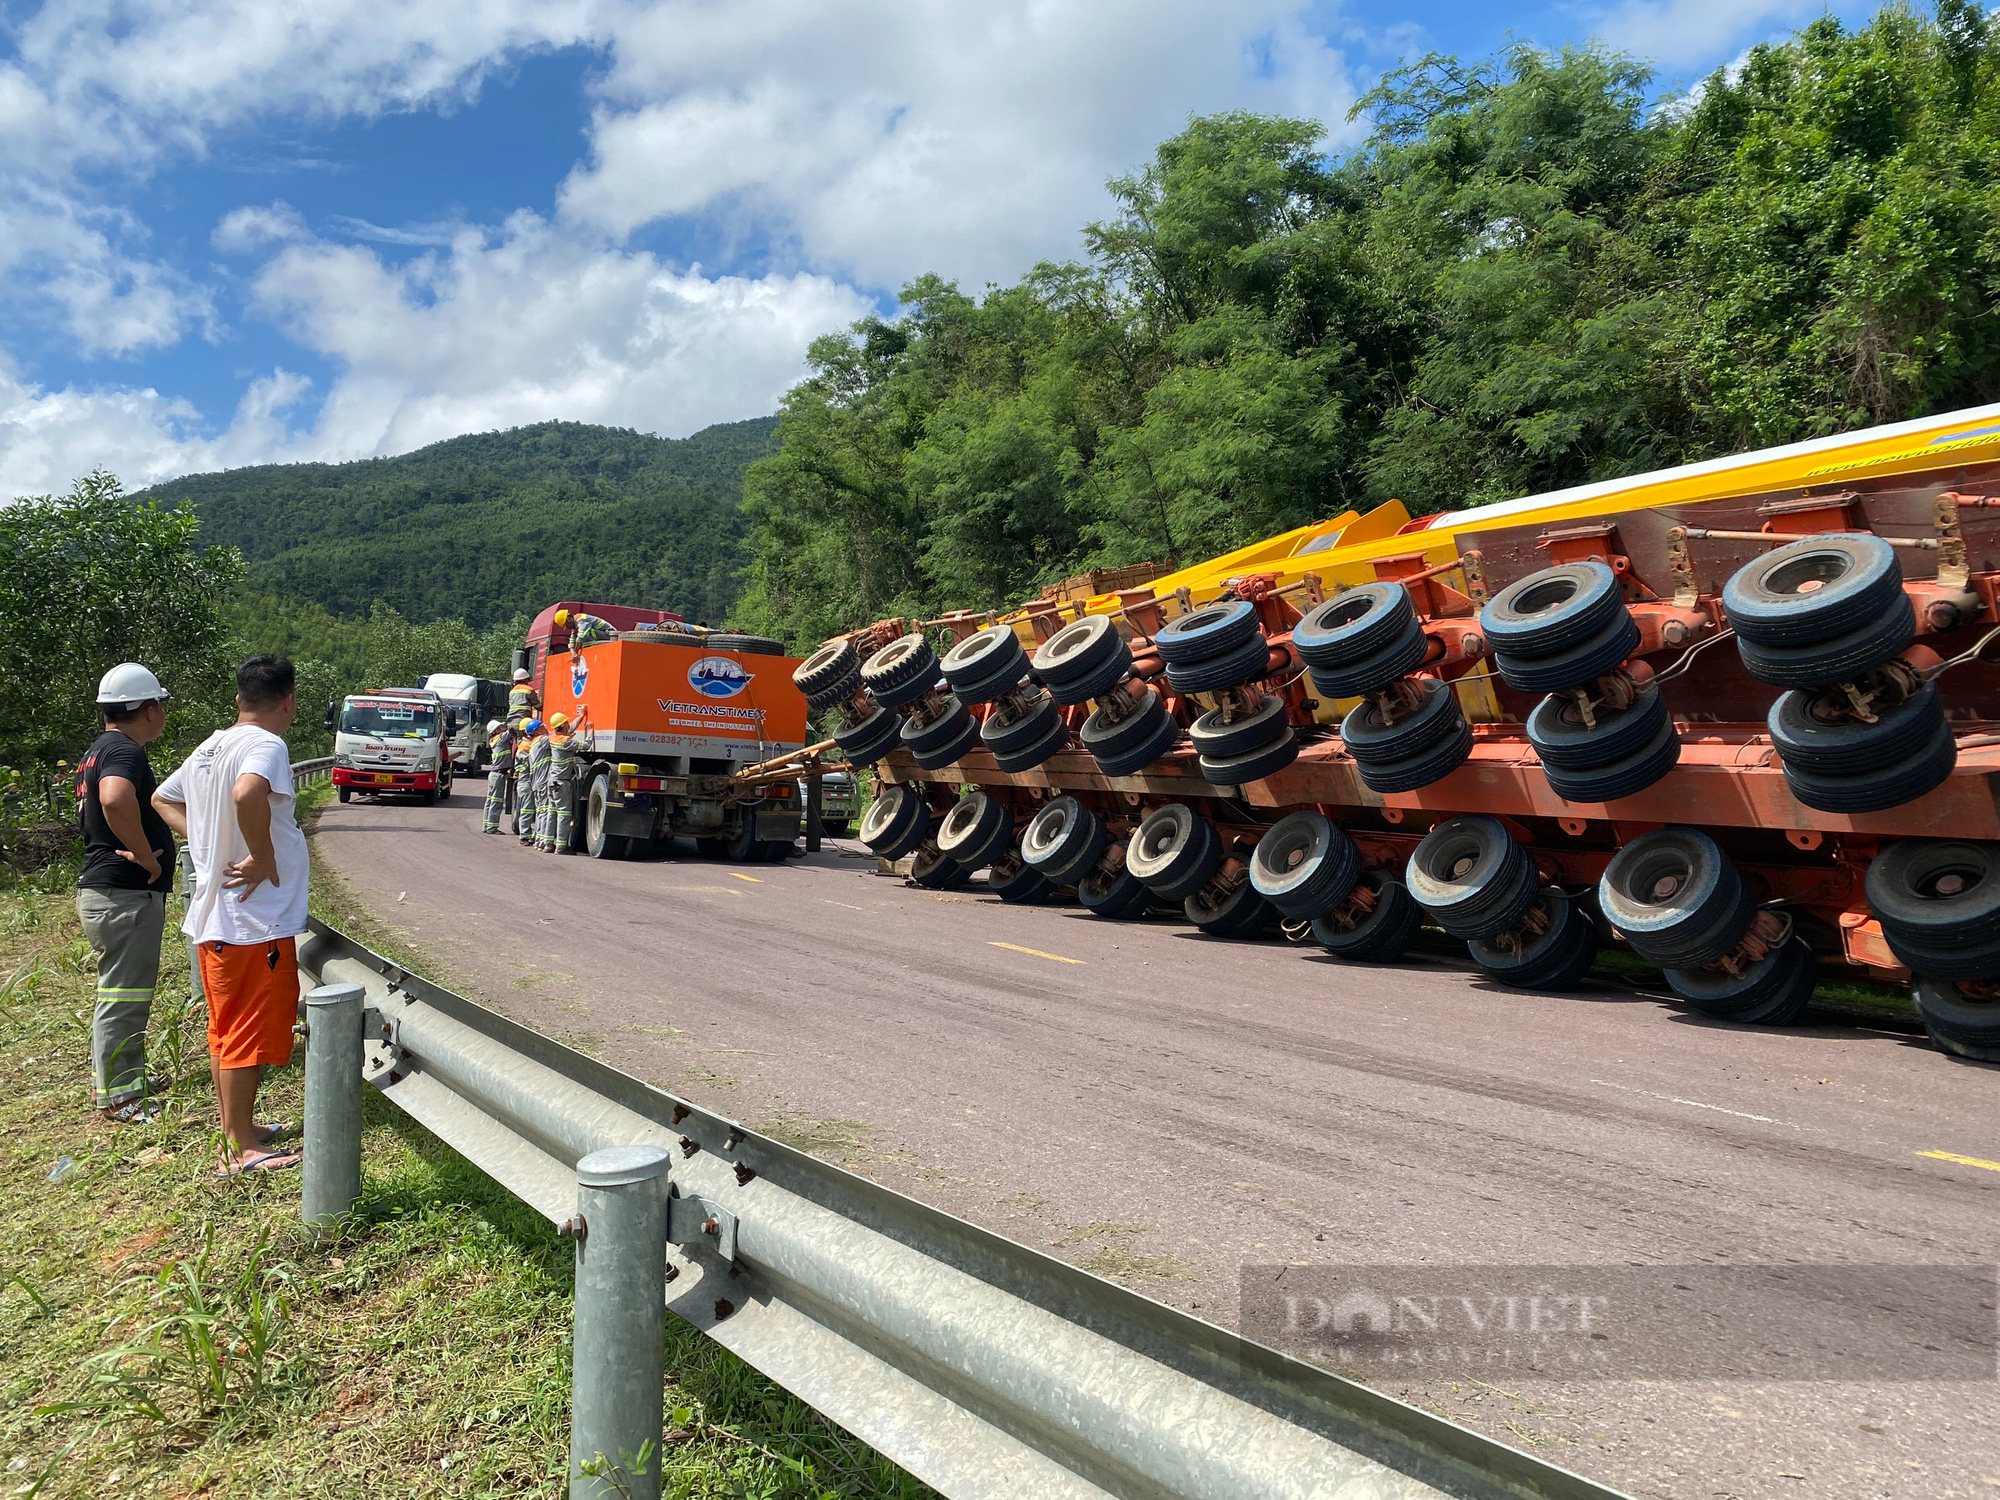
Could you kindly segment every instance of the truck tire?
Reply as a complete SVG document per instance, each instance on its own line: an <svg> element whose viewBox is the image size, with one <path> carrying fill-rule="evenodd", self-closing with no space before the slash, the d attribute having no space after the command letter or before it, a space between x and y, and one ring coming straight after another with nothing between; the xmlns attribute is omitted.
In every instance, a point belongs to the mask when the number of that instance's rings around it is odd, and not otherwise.
<svg viewBox="0 0 2000 1500"><path fill-rule="evenodd" d="M1756 646L1784 647L1822 643L1883 618L1903 593L1901 564L1892 545L1878 536L1862 532L1813 536L1776 548L1739 568L1725 583L1722 599L1728 622L1740 640Z"/></svg>
<svg viewBox="0 0 2000 1500"><path fill-rule="evenodd" d="M1014 753L1039 744L1048 737L1052 727L1061 727L1060 708L1045 696L1038 695L1033 710L1027 714L1009 718L1005 712L989 712L981 726L980 735L983 745L996 756Z"/></svg>
<svg viewBox="0 0 2000 1500"><path fill-rule="evenodd" d="M1912 802L1942 784L1955 770L1957 745L1949 724L1940 714L1927 745L1902 759L1848 775L1828 775L1794 768L1788 761L1782 765L1792 795L1803 805L1828 812L1859 813L1882 811Z"/></svg>
<svg viewBox="0 0 2000 1500"><path fill-rule="evenodd" d="M582 820L583 850L593 858L619 860L630 858L632 841L626 836L610 834L607 830L610 798L611 772L600 771L591 777L586 794Z"/></svg>
<svg viewBox="0 0 2000 1500"><path fill-rule="evenodd" d="M909 879L919 887L932 890L952 890L962 888L970 882L972 872L941 852L933 845L927 845L916 853Z"/></svg>
<svg viewBox="0 0 2000 1500"><path fill-rule="evenodd" d="M1422 635L1407 590L1399 583L1377 582L1345 590L1310 610L1293 629L1292 641L1301 658L1311 667L1338 669L1381 655L1399 645L1406 645L1409 634Z"/></svg>
<svg viewBox="0 0 2000 1500"><path fill-rule="evenodd" d="M861 662L853 640L841 638L826 642L811 653L792 673L792 682L806 698L813 712L818 713L859 691Z"/></svg>
<svg viewBox="0 0 2000 1500"><path fill-rule="evenodd" d="M864 844L879 857L894 861L912 852L929 838L932 820L928 806L916 791L905 785L893 784L881 788L861 821L859 833Z"/></svg>
<svg viewBox="0 0 2000 1500"><path fill-rule="evenodd" d="M988 871L987 890L1005 903L1022 904L1043 900L1055 891L1055 884L1023 861L1015 851L1010 851L993 862Z"/></svg>
<svg viewBox="0 0 2000 1500"><path fill-rule="evenodd" d="M1598 635L1566 649L1543 656L1530 657L1492 650L1494 667L1508 685L1525 692L1551 692L1586 686L1615 670L1636 652L1641 642L1638 624L1621 605L1619 615Z"/></svg>
<svg viewBox="0 0 2000 1500"><path fill-rule="evenodd" d="M1257 937L1270 923L1276 914L1270 904L1248 881L1244 881L1226 894L1220 902L1211 902L1205 892L1198 892L1185 898L1182 908L1186 919L1205 935L1219 938L1244 939Z"/></svg>
<svg viewBox="0 0 2000 1500"><path fill-rule="evenodd" d="M1984 842L1942 839L1902 839L1886 847L1871 864L1865 876L1865 895L1893 954L1913 971L1944 981L1987 978L2000 973L2000 847Z"/></svg>
<svg viewBox="0 0 2000 1500"><path fill-rule="evenodd" d="M1352 962L1389 963L1402 958L1422 925L1422 913L1404 885L1385 872L1365 872L1358 880L1356 889L1365 888L1372 892L1376 902L1365 914L1351 913L1346 902L1312 924L1312 936L1330 955Z"/></svg>
<svg viewBox="0 0 2000 1500"><path fill-rule="evenodd" d="M1815 976L1812 952L1802 938L1792 937L1738 975L1707 968L1665 970L1668 985L1693 1009L1710 1018L1741 1024L1789 1025L1799 1018L1812 997Z"/></svg>
<svg viewBox="0 0 2000 1500"><path fill-rule="evenodd" d="M1960 982L1920 974L1913 976L1913 997L1921 1020L1933 1044L1946 1053L1978 1061L2000 1064L2000 1001L1966 993Z"/></svg>
<svg viewBox="0 0 2000 1500"><path fill-rule="evenodd" d="M1915 614L1907 594L1899 593L1882 614L1839 636L1796 644L1762 645L1737 637L1738 655L1746 670L1757 679L1784 688L1821 688L1858 677L1897 658L1915 639Z"/></svg>
<svg viewBox="0 0 2000 1500"><path fill-rule="evenodd" d="M853 725L841 725L834 733L835 742L852 763L859 765L873 764L889 754L899 743L903 719L891 709L879 706L869 716Z"/></svg>
<svg viewBox="0 0 2000 1500"><path fill-rule="evenodd" d="M1543 775L1550 788L1566 802L1587 805L1608 803L1633 795L1655 784L1677 766L1682 744L1670 718L1658 725L1652 743L1618 760L1586 770L1563 770L1543 765Z"/></svg>
<svg viewBox="0 0 2000 1500"><path fill-rule="evenodd" d="M1240 650L1253 638L1262 638L1254 605L1244 600L1224 600L1199 608L1166 624L1153 638L1161 660L1169 666L1206 661Z"/></svg>
<svg viewBox="0 0 2000 1500"><path fill-rule="evenodd" d="M823 837L832 838L841 838L849 836L852 824L849 818L828 818L821 819L821 832Z"/></svg>
<svg viewBox="0 0 2000 1500"><path fill-rule="evenodd" d="M1098 761L1119 760L1135 749L1159 738L1159 724L1168 717L1163 699L1148 691L1139 707L1116 721L1109 718L1104 707L1095 708L1081 726L1078 736L1082 748Z"/></svg>
<svg viewBox="0 0 2000 1500"><path fill-rule="evenodd" d="M1349 698L1376 692L1420 667L1429 654L1430 638L1412 622L1404 632L1375 654L1334 667L1310 667L1308 674L1311 682L1322 696L1333 699Z"/></svg>
<svg viewBox="0 0 2000 1500"><path fill-rule="evenodd" d="M1052 719L1042 737L1014 751L994 753L995 768L1005 774L1019 774L1033 769L1062 753L1069 747L1069 733L1059 714L1052 714Z"/></svg>
<svg viewBox="0 0 2000 1500"><path fill-rule="evenodd" d="M900 708L925 695L938 681L938 661L930 645L921 632L911 632L883 647L868 658L862 669L862 683L884 709Z"/></svg>
<svg viewBox="0 0 2000 1500"><path fill-rule="evenodd" d="M1264 695L1255 711L1224 724L1222 709L1211 710L1200 715L1188 729L1188 738L1199 756L1226 757L1258 748L1271 742L1280 728L1289 722L1287 705L1281 697Z"/></svg>
<svg viewBox="0 0 2000 1500"><path fill-rule="evenodd" d="M1203 779L1216 786L1239 787L1267 778L1286 768L1296 759L1299 747L1291 727L1283 727L1266 746L1234 756L1215 758L1204 756L1196 758Z"/></svg>
<svg viewBox="0 0 2000 1500"><path fill-rule="evenodd" d="M1145 916L1153 902L1152 892L1128 870L1121 869L1114 873L1094 869L1083 876L1076 887L1080 904L1094 916L1114 920L1130 920Z"/></svg>
<svg viewBox="0 0 2000 1500"><path fill-rule="evenodd" d="M1101 819L1073 796L1061 796L1044 805L1029 822L1023 833L1022 856L1028 864L1056 883L1075 883L1099 863L1108 845L1108 834Z"/></svg>
<svg viewBox="0 0 2000 1500"><path fill-rule="evenodd" d="M1018 685L1029 669L1027 655L1011 627L995 625L975 633L954 645L941 660L941 670L946 680L962 701L971 704L993 701Z"/></svg>
<svg viewBox="0 0 2000 1500"><path fill-rule="evenodd" d="M1179 727L1156 697L1154 706L1144 711L1150 726L1150 734L1117 754L1104 753L1094 755L1099 771L1105 775L1115 777L1134 774L1163 759L1173 750L1180 737Z"/></svg>
<svg viewBox="0 0 2000 1500"><path fill-rule="evenodd" d="M1623 709L1599 707L1593 710L1594 726L1586 726L1575 698L1565 693L1552 693L1535 706L1526 721L1525 734L1545 768L1584 770L1599 768L1651 746L1671 716L1661 692L1648 687Z"/></svg>
<svg viewBox="0 0 2000 1500"><path fill-rule="evenodd" d="M1181 902L1205 885L1221 861L1221 841L1213 826L1185 804L1169 804L1148 814L1128 840L1125 868L1161 900Z"/></svg>
<svg viewBox="0 0 2000 1500"><path fill-rule="evenodd" d="M1032 670L1055 701L1066 706L1086 701L1108 690L1130 670L1131 654L1112 616L1089 616L1056 632L1038 648L1032 659Z"/></svg>
<svg viewBox="0 0 2000 1500"><path fill-rule="evenodd" d="M1708 834L1696 828L1674 826L1643 834L1616 852L1599 882L1599 906L1605 918L1638 957L1664 968L1699 968L1730 953L1742 939L1756 913L1753 895L1734 864Z"/></svg>
<svg viewBox="0 0 2000 1500"><path fill-rule="evenodd" d="M1535 903L1545 914L1548 924L1543 932L1510 945L1496 939L1470 941L1467 946L1474 961L1487 976L1512 988L1555 993L1573 988L1589 969L1598 949L1596 930L1588 914L1565 893L1552 887L1541 890Z"/></svg>
<svg viewBox="0 0 2000 1500"><path fill-rule="evenodd" d="M1250 860L1250 883L1283 917L1296 921L1313 921L1328 914L1348 897L1361 873L1360 853L1346 832L1321 813L1303 809L1280 818L1260 837Z"/></svg>
<svg viewBox="0 0 2000 1500"><path fill-rule="evenodd" d="M1014 832L1014 818L1007 806L983 791L975 791L960 800L946 815L938 826L936 842L940 852L970 871L988 867L1001 854L1011 849Z"/></svg>
<svg viewBox="0 0 2000 1500"><path fill-rule="evenodd" d="M1268 644L1262 634L1258 633L1235 649L1217 656L1199 661L1168 665L1164 671L1169 684L1177 693L1217 692L1264 679L1270 675Z"/></svg>
<svg viewBox="0 0 2000 1500"><path fill-rule="evenodd" d="M1822 719L1816 711L1824 699L1845 703L1845 694L1794 690L1780 694L1767 716L1767 728L1785 767L1817 775L1847 776L1911 758L1931 742L1945 715L1938 684L1927 681L1908 700L1880 711L1876 723L1844 718Z"/></svg>
<svg viewBox="0 0 2000 1500"><path fill-rule="evenodd" d="M703 639L703 644L712 650L735 651L743 654L777 656L787 656L787 649L783 642L771 638L740 633L712 632Z"/></svg>
<svg viewBox="0 0 2000 1500"><path fill-rule="evenodd" d="M1604 562L1593 559L1544 567L1502 588L1481 610L1479 624L1488 647L1495 655L1537 661L1561 655L1606 636L1628 614L1616 572Z"/></svg>
<svg viewBox="0 0 2000 1500"><path fill-rule="evenodd" d="M352 788L343 785L338 788L336 793L338 801L342 803L346 803L350 802L352 795Z"/></svg>
<svg viewBox="0 0 2000 1500"><path fill-rule="evenodd" d="M1430 831L1411 854L1405 878L1409 891L1435 922L1449 934L1468 941L1494 937L1512 927L1534 901L1539 877L1533 859L1496 818L1483 813L1450 818Z"/></svg>

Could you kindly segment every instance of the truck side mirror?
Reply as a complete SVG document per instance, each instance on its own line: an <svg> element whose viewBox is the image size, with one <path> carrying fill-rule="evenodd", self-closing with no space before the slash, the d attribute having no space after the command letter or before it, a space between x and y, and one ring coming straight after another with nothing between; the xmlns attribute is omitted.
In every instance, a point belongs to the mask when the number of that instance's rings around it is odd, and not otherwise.
<svg viewBox="0 0 2000 1500"><path fill-rule="evenodd" d="M336 731L338 707L336 703L329 701L324 714L323 725L325 731L332 732Z"/></svg>
<svg viewBox="0 0 2000 1500"><path fill-rule="evenodd" d="M533 663L531 650L525 647L514 650L512 657L512 671L532 670Z"/></svg>

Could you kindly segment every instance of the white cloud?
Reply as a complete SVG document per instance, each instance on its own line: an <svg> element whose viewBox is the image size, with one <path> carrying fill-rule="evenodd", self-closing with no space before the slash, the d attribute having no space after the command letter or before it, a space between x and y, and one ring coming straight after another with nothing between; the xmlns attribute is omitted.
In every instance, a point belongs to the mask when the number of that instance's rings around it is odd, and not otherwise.
<svg viewBox="0 0 2000 1500"><path fill-rule="evenodd" d="M1098 0L1086 6L1003 0L980 6L939 7L920 0L865 0L837 7L801 0L751 5L661 4L621 24L592 133L592 159L564 184L563 216L623 235L652 220L702 214L732 216L792 247L800 262L889 289L930 268L974 286L1017 276L1038 258L1077 254L1081 224L1105 213L1104 179L1137 163L1191 114L1238 106L1311 115L1339 129L1355 93L1340 56L1311 31L1296 0Z"/></svg>
<svg viewBox="0 0 2000 1500"><path fill-rule="evenodd" d="M1712 66L1715 59L1752 34L1803 21L1827 8L1824 0L1623 0L1622 5L1594 12L1593 33L1612 46L1665 67Z"/></svg>

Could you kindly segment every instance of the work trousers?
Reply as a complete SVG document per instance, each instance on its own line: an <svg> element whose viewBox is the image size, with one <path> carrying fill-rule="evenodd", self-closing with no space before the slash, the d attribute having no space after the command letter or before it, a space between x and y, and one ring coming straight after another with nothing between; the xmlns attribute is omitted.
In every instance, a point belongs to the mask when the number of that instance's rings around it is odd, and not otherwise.
<svg viewBox="0 0 2000 1500"><path fill-rule="evenodd" d="M552 760L548 780L548 790L539 827L538 843L544 850L553 850L567 845L570 835L575 768L573 762L567 760L558 762Z"/></svg>
<svg viewBox="0 0 2000 1500"><path fill-rule="evenodd" d="M96 955L98 974L92 1029L93 1092L98 1108L112 1108L142 1097L146 1091L146 1052L149 1015L158 980L166 915L165 893L117 888L83 887L77 891L77 911L85 935Z"/></svg>
<svg viewBox="0 0 2000 1500"><path fill-rule="evenodd" d="M521 843L533 846L538 840L541 821L548 798L548 765L545 758L538 763L531 760L517 791L517 815L516 820Z"/></svg>
<svg viewBox="0 0 2000 1500"><path fill-rule="evenodd" d="M496 766L488 770L483 814L483 829L489 833L501 831L501 819L506 811L509 775Z"/></svg>

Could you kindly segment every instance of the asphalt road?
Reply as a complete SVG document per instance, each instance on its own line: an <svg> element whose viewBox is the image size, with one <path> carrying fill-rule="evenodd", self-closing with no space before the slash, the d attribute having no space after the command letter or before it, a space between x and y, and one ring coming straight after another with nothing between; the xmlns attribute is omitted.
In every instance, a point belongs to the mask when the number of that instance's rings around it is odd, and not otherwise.
<svg viewBox="0 0 2000 1500"><path fill-rule="evenodd" d="M1601 983L1566 997L1511 993L1444 959L1361 970L1284 943L1225 944L1167 920L1107 924L1073 907L1009 907L977 890L931 894L878 875L853 842L786 865L733 866L693 856L640 864L543 855L478 831L477 780L446 806L328 805L318 849L369 908L479 999L624 1068L943 1208L1218 1322L1236 1324L1244 1267L1371 1266L1392 1292L1458 1265L1685 1267L1678 1296L1699 1307L1705 1266L1993 1264L2000 1242L2000 1070L1942 1057L1912 1033L1824 1021L1787 1032L1744 1031L1698 1019L1659 997ZM1671 1358L1645 1379L1551 1379L1488 1363L1430 1373L1375 1367L1358 1378L1634 1494L1704 1500L1726 1497L2000 1497L2000 1387L1992 1375L1989 1273L1985 1379L1893 1379L1872 1373L1862 1295L1828 1300L1812 1340L1865 1346L1841 1379L1680 1378Z"/></svg>

